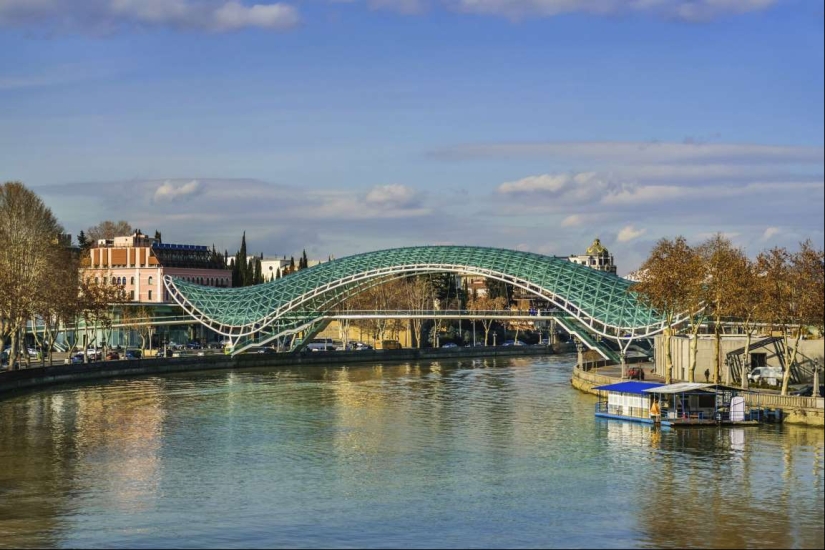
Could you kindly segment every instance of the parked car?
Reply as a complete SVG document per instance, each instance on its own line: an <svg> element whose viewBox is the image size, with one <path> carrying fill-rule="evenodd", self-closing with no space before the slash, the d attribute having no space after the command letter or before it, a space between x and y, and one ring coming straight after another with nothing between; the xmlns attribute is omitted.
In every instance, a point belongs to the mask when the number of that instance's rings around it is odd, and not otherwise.
<svg viewBox="0 0 825 550"><path fill-rule="evenodd" d="M347 350L369 350L373 349L373 347L365 343L357 341L349 341L347 345Z"/></svg>
<svg viewBox="0 0 825 550"><path fill-rule="evenodd" d="M69 363L72 364L80 364L84 362L84 355L81 353L76 353L69 358Z"/></svg>
<svg viewBox="0 0 825 550"><path fill-rule="evenodd" d="M197 341L192 341L188 342L185 347L188 349L194 350L198 350L202 349L202 345Z"/></svg>
<svg viewBox="0 0 825 550"><path fill-rule="evenodd" d="M524 346L526 345L523 341L519 340L507 340L501 345L504 346Z"/></svg>
<svg viewBox="0 0 825 550"><path fill-rule="evenodd" d="M789 393L789 395L795 396L808 397L812 397L813 393L813 385L807 385L799 388ZM820 385L818 395L821 397L825 397L825 385Z"/></svg>
<svg viewBox="0 0 825 550"><path fill-rule="evenodd" d="M440 347L445 348L457 348L459 347L456 343L452 342L447 342Z"/></svg>
<svg viewBox="0 0 825 550"><path fill-rule="evenodd" d="M128 360L132 360L141 359L142 357L142 352L141 350L133 349L127 349L124 354L124 358Z"/></svg>
<svg viewBox="0 0 825 550"><path fill-rule="evenodd" d="M118 352L114 351L109 351L106 355L106 360L119 360L120 356Z"/></svg>
<svg viewBox="0 0 825 550"><path fill-rule="evenodd" d="M748 374L749 381L758 383L763 380L767 381L770 384L776 384L782 379L783 373L781 367L757 367Z"/></svg>

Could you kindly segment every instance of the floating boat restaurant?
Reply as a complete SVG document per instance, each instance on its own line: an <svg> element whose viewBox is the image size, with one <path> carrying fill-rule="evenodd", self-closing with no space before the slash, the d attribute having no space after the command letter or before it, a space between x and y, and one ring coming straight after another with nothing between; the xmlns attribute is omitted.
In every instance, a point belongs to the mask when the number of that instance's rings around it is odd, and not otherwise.
<svg viewBox="0 0 825 550"><path fill-rule="evenodd" d="M758 425L767 419L766 411L757 405L747 405L743 394L749 393L757 395L753 392L719 384L691 383L664 384L650 382L627 381L593 388L599 391L600 401L596 404L595 417L617 419L676 427L730 425Z"/></svg>

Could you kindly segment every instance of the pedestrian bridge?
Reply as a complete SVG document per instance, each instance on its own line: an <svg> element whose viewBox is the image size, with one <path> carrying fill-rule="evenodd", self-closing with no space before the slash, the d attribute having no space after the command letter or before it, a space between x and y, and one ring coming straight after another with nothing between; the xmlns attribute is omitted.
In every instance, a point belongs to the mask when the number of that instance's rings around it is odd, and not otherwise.
<svg viewBox="0 0 825 550"><path fill-rule="evenodd" d="M216 288L203 286L166 276L164 282L171 296L192 318L234 341L271 339L305 329L318 319L327 316L348 297L385 282L414 275L446 272L466 276L480 276L509 283L551 303L591 334L621 342L650 336L666 328L662 316L639 303L629 288L632 282L614 275L570 262L566 259L513 250L466 246L422 246L375 251L337 259L305 269L268 283L243 288Z"/></svg>

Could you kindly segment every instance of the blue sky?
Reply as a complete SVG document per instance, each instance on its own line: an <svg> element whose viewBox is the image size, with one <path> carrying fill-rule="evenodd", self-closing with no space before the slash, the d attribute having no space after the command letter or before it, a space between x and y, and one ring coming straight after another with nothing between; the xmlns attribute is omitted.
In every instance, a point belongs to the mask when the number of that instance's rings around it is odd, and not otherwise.
<svg viewBox="0 0 825 550"><path fill-rule="evenodd" d="M499 246L562 255L581 252L598 235L614 254L622 274L636 268L658 238L683 234L695 243L720 230L752 254L774 245L793 247L804 237L823 244L823 94L823 8L821 2L802 0L481 0L434 1L398 0L255 3L217 0L0 0L0 179L22 181L39 193L72 234L104 219L125 219L145 231L161 230L168 241L211 244L234 251L244 230L253 250L272 255L338 256L392 246L447 243Z"/></svg>

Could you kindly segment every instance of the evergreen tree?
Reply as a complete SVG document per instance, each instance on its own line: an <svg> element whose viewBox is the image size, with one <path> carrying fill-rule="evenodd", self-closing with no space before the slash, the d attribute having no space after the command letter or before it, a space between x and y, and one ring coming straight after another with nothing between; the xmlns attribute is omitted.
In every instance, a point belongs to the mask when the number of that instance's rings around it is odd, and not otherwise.
<svg viewBox="0 0 825 550"><path fill-rule="evenodd" d="M242 282L241 278L239 264L240 266L239 257L239 253L236 253L233 259L232 264L232 286L237 287L242 286Z"/></svg>
<svg viewBox="0 0 825 550"><path fill-rule="evenodd" d="M512 295L512 286L502 281L487 278L486 283L488 291L488 296L492 299L501 297L505 300L507 305L509 306Z"/></svg>
<svg viewBox="0 0 825 550"><path fill-rule="evenodd" d="M289 270L290 273L293 273L295 270L295 264L294 257L290 257Z"/></svg>
<svg viewBox="0 0 825 550"><path fill-rule="evenodd" d="M156 230L155 233L154 239L159 243L162 243L162 236L160 231ZM214 249L214 244L213 247Z"/></svg>
<svg viewBox="0 0 825 550"><path fill-rule="evenodd" d="M85 250L88 249L91 243L83 230L78 233L77 239L78 245L81 250Z"/></svg>
<svg viewBox="0 0 825 550"><path fill-rule="evenodd" d="M302 257L300 261L301 262L300 269L303 269L308 268L308 260L305 248L302 253Z"/></svg>
<svg viewBox="0 0 825 550"><path fill-rule="evenodd" d="M262 271L262 266L260 258L255 257L254 265L253 280L252 284L260 284L264 282Z"/></svg>

